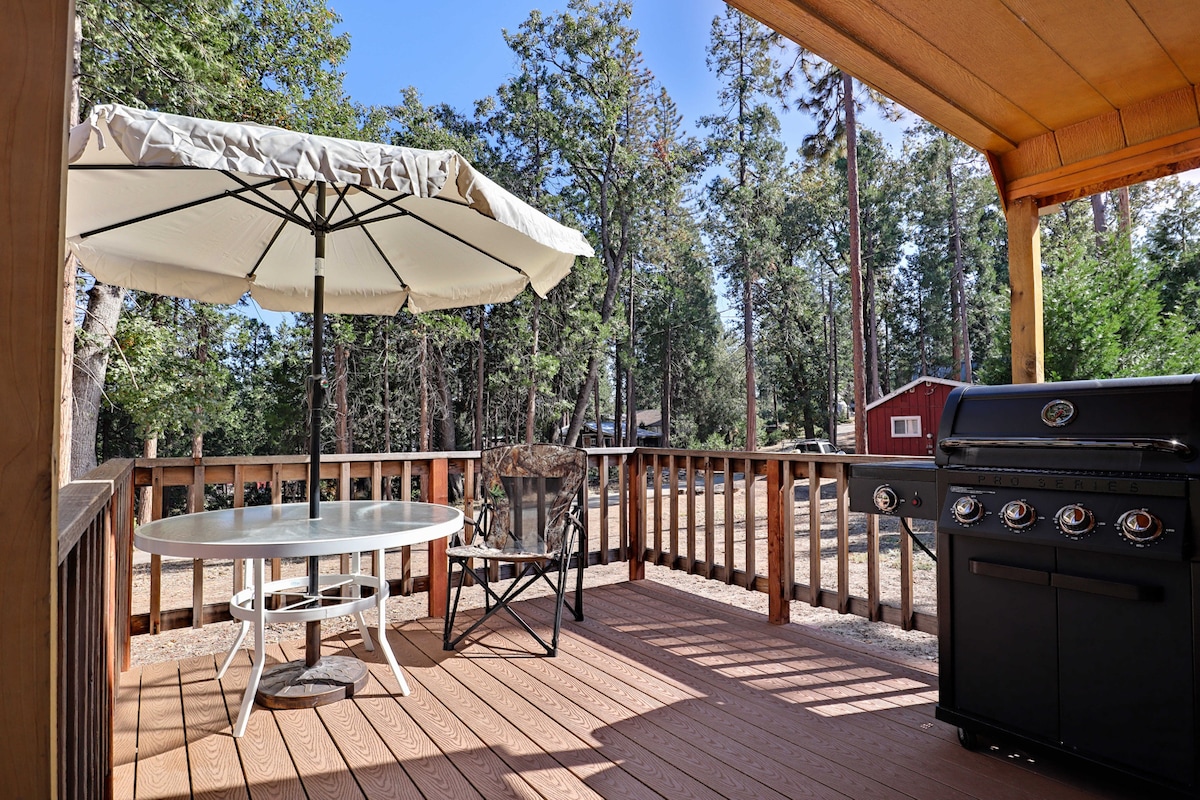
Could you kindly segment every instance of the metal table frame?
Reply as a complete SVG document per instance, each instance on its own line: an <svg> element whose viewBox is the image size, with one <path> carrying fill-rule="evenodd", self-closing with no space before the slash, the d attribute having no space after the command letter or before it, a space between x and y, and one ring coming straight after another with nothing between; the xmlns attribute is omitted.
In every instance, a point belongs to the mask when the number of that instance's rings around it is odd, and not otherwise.
<svg viewBox="0 0 1200 800"><path fill-rule="evenodd" d="M222 678L252 626L255 632L255 656L233 735L242 737L262 678L265 662L265 625L272 622L312 622L345 615L356 615L366 648L374 650L362 612L374 606L378 611L377 637L386 660L397 679L404 696L410 691L386 638L386 600L389 594L384 558L385 549L428 542L451 534L463 528L463 512L450 507L424 503L371 501L322 502L320 519L309 519L307 503L227 509L166 518L144 525L135 533L134 544L139 549L155 554L205 559L222 558L249 560L253 586L236 591L230 601L230 614L241 622L241 629L217 676ZM351 590L340 597L321 594L320 600L309 595L309 577L265 581L266 559L344 554L353 554L350 574L320 575L321 588L343 586ZM275 593L300 598L277 609L268 608L268 602L256 602ZM361 552L373 552L379 576L361 573ZM362 586L374 589L372 596L361 597Z"/></svg>

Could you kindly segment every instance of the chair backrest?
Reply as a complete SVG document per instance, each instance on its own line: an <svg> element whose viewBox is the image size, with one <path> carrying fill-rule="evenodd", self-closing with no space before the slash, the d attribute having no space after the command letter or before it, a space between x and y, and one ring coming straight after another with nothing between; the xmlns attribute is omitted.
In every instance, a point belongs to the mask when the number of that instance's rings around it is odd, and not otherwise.
<svg viewBox="0 0 1200 800"><path fill-rule="evenodd" d="M523 444L490 448L482 452L481 478L486 517L483 532L485 546L510 553L556 555L569 543L573 531L569 528L587 471L587 453L579 448L548 444Z"/></svg>

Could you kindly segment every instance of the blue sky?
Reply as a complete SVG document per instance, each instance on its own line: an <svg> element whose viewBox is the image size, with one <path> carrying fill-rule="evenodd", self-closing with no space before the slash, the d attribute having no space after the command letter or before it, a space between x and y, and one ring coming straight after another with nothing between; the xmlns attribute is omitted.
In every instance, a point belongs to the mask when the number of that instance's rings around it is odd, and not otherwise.
<svg viewBox="0 0 1200 800"><path fill-rule="evenodd" d="M351 34L351 51L345 66L347 91L355 101L366 104L391 104L399 101L402 88L415 85L426 104L446 103L469 114L475 101L490 95L514 73L514 58L503 41L502 30L516 31L534 7L549 15L567 9L565 0L539 4L534 0L329 0L330 7L344 19L340 29ZM726 6L722 0L634 0L632 24L641 32L639 42L646 65L672 96L683 115L688 132L702 136L695 123L699 117L716 112L717 81L706 67L706 52L713 17L724 14ZM793 112L781 115L784 138L793 154L811 125L803 115ZM868 117L865 124L879 129L879 120Z"/></svg>

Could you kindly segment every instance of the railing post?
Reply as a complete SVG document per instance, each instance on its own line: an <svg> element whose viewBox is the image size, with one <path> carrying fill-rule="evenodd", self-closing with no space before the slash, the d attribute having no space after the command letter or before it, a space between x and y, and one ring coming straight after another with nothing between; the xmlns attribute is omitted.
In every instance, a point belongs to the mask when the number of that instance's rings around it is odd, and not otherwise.
<svg viewBox="0 0 1200 800"><path fill-rule="evenodd" d="M790 604L793 581L792 567L793 559L787 555L794 551L792 531L786 529L785 521L790 515L784 512L784 483L782 474L783 464L781 460L766 461L767 495L767 569L769 621L774 624L785 624L790 622Z"/></svg>
<svg viewBox="0 0 1200 800"><path fill-rule="evenodd" d="M646 501L646 479L643 459L640 452L635 452L627 458L627 475L629 551L630 581L645 580L645 566L646 530L644 516Z"/></svg>
<svg viewBox="0 0 1200 800"><path fill-rule="evenodd" d="M440 538L432 540L428 543L428 612L430 617L439 617L445 614L447 599L447 572L446 539ZM431 460L429 473L430 483L429 502L444 505L449 503L448 458L436 458Z"/></svg>

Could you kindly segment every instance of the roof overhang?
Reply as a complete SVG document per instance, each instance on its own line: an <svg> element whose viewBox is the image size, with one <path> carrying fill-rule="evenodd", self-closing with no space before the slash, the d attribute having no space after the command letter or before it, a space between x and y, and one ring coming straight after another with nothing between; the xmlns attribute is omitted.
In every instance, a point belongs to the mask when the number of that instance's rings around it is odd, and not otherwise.
<svg viewBox="0 0 1200 800"><path fill-rule="evenodd" d="M1200 5L1196 0L922 0L726 0L738 8L893 99L911 111L986 154L1005 206L1027 196L1040 207L1200 167L1200 108L1196 87L1200 80Z"/></svg>

